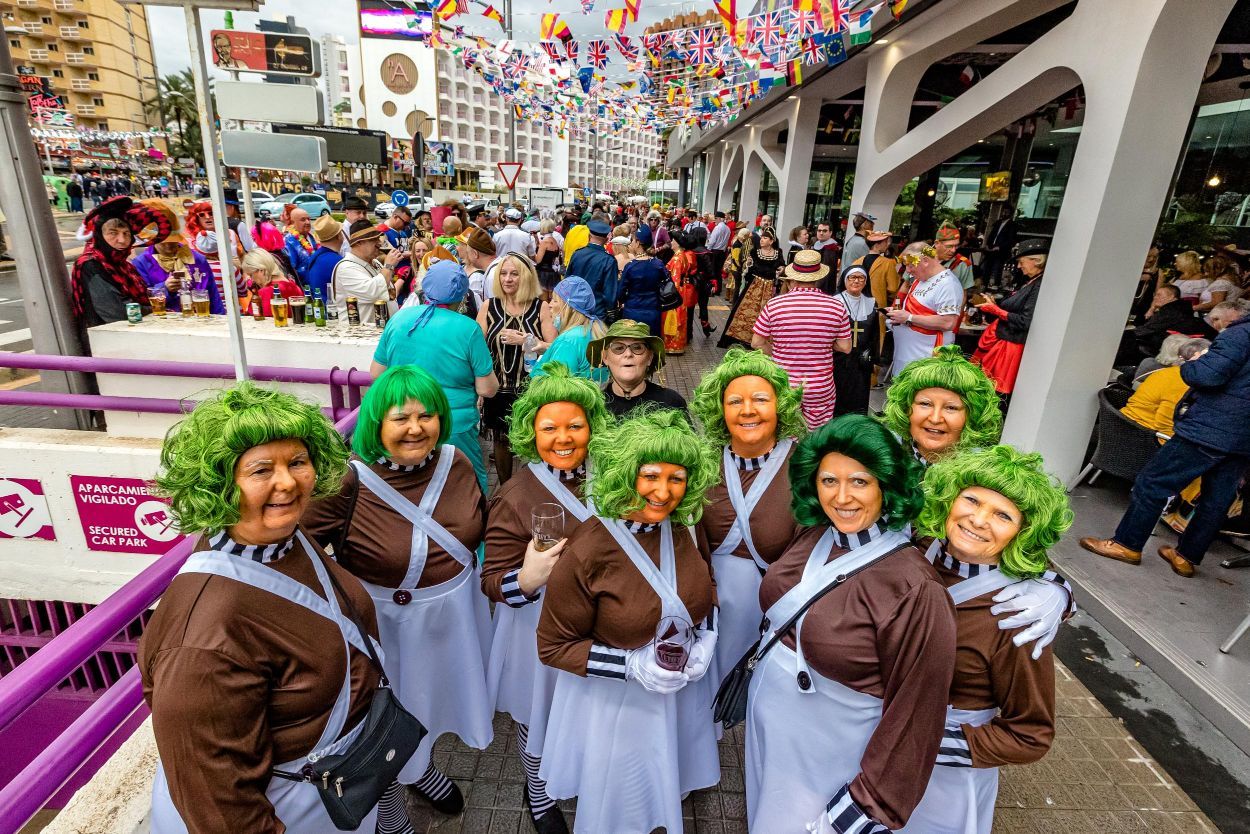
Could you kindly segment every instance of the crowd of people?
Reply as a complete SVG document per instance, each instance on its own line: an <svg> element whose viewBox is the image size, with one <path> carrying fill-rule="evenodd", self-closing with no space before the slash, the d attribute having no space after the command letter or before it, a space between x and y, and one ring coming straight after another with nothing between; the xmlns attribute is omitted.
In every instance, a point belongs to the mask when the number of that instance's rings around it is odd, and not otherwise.
<svg viewBox="0 0 1250 834"><path fill-rule="evenodd" d="M861 213L842 247L826 222L779 237L767 214L748 224L729 216L621 205L531 216L518 206L397 211L378 224L363 201L348 199L344 220L294 210L249 228L232 208L222 231L205 204L189 204L184 218L160 204L117 197L98 206L83 227L90 240L73 273L74 307L86 325L113 320L158 292L172 305L187 280L219 311L234 296L264 317L278 293L320 299L341 322L381 327L358 424L345 444L314 408L247 383L200 404L167 438L158 482L185 532L202 534L196 555L170 587L141 644L140 663L163 764L152 811L155 831L335 831L335 778L367 800L351 820L358 831L406 832L414 803L457 814L465 800L431 757L432 742L447 732L479 750L491 744L495 711L514 720L527 809L538 832L568 831L558 800L577 798L577 832L681 832L683 797L720 781L717 739L727 726L745 721L748 820L751 832L990 831L1000 767L1041 759L1054 737L1053 641L1074 601L1046 555L1073 521L1066 497L1039 458L998 442L1048 263L1049 243L990 227L972 262L967 231L944 225L933 240L902 240ZM1239 409L1250 396L1250 337L1237 287L1227 262L1209 268L1178 256L1176 281L1156 271L1131 335L1126 415L1167 440L1134 488L1133 503L1113 539L1081 539L1089 551L1135 563L1155 521L1168 509L1183 538L1160 552L1178 574L1191 576L1240 491L1250 443ZM398 763L372 761L371 780L339 774L344 758L380 749L379 698L400 704L425 730ZM685 401L661 376L671 358L712 337L726 352ZM731 312L718 336L709 305L723 291ZM955 340L970 320L975 349L967 359ZM870 414L870 391L887 383L881 415ZM222 275L220 249L229 248L236 274Z"/></svg>

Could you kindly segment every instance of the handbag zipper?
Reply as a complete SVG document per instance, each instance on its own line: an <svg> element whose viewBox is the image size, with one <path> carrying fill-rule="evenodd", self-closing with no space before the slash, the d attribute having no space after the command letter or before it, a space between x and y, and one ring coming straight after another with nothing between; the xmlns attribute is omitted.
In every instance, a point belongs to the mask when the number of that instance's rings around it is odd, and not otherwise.
<svg viewBox="0 0 1250 834"><path fill-rule="evenodd" d="M338 797L341 798L343 797L343 787L344 777L338 777L335 782L335 789Z"/></svg>

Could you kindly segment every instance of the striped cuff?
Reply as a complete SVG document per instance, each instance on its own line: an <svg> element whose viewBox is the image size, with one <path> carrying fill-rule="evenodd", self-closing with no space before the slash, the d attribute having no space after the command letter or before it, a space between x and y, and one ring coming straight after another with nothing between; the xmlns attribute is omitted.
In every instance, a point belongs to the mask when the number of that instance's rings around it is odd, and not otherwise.
<svg viewBox="0 0 1250 834"><path fill-rule="evenodd" d="M890 834L890 829L872 819L861 809L851 796L848 782L827 805L828 820L836 834Z"/></svg>
<svg viewBox="0 0 1250 834"><path fill-rule="evenodd" d="M713 606L710 610L706 618L697 626L697 630L702 631L716 631L719 619L719 610L717 606Z"/></svg>
<svg viewBox="0 0 1250 834"><path fill-rule="evenodd" d="M587 676L596 676L626 680L626 650L597 643L592 643L586 670Z"/></svg>
<svg viewBox="0 0 1250 834"><path fill-rule="evenodd" d="M520 567L504 573L501 583L501 593L505 604L514 608L520 608L537 601L541 597L541 593L532 596L527 596L519 584Z"/></svg>
<svg viewBox="0 0 1250 834"><path fill-rule="evenodd" d="M1069 600L1069 606L1067 612L1064 617L1064 620L1074 615L1077 611L1073 589L1067 580L1054 570L1048 570L1040 577L1043 579L1059 585L1067 592Z"/></svg>
<svg viewBox="0 0 1250 834"><path fill-rule="evenodd" d="M961 726L954 729L944 728L943 736L935 764L940 766L957 767L972 767L973 763L968 742Z"/></svg>

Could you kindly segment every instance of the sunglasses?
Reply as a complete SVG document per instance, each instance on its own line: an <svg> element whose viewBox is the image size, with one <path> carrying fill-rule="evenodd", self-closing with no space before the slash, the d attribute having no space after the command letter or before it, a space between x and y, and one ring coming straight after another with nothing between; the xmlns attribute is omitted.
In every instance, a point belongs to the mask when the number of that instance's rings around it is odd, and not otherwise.
<svg viewBox="0 0 1250 834"><path fill-rule="evenodd" d="M648 346L644 343L625 343L617 341L609 344L607 348L608 352L616 356L624 356L627 352L631 353L635 356L642 356L647 352Z"/></svg>

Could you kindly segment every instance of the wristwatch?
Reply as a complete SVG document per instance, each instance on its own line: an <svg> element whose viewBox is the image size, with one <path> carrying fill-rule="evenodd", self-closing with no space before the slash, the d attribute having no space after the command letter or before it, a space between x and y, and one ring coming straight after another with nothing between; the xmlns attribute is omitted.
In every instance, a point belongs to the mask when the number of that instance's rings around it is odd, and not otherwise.
<svg viewBox="0 0 1250 834"><path fill-rule="evenodd" d="M906 322L909 326L911 325L913 317L913 316L914 315L909 313Z"/></svg>

